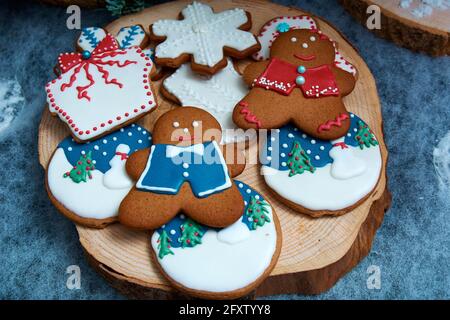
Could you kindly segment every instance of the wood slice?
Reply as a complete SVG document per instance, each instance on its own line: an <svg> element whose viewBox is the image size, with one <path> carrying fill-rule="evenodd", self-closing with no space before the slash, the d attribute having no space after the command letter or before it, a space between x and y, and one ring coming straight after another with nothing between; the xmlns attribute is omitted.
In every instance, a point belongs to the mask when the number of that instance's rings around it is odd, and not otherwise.
<svg viewBox="0 0 450 320"><path fill-rule="evenodd" d="M375 232L380 225L391 199L386 184L386 174L385 167L388 153L383 138L381 110L374 79L367 66L355 50L343 37L340 33L322 19L318 19L322 31L338 42L341 53L359 70L359 80L352 94L344 98L347 108L361 117L373 130L379 140L383 161L383 167L380 180L373 194L356 209L340 217L327 217L316 219L295 212L276 200L270 192L259 175L259 166L255 164L248 164L245 171L238 179L248 184L264 195L275 209L280 220L283 233L283 242L281 256L272 274L256 291L256 295L267 295L287 293L317 294L330 288L340 278L368 254ZM167 299L179 297L151 263L150 254L150 238L148 233L130 230L118 224L100 230L77 226L81 243L92 265L124 294L139 298ZM219 11L235 7L240 7L252 13L253 24L252 31L256 34L265 22L277 16L302 14L306 12L262 1L238 0L208 1L214 9ZM114 35L121 27L136 24L147 26L161 18L176 18L180 10L190 1L178 1L152 7L137 14L120 18L105 28ZM39 158L41 165L45 168L58 143L70 133L57 118L53 118L45 107L39 130ZM176 105L158 95L159 106L157 110L138 122L150 130L159 116ZM256 157L256 145L250 147L248 154L252 157ZM241 69L250 60L239 63ZM155 84L155 88L160 88L160 81Z"/></svg>
<svg viewBox="0 0 450 320"><path fill-rule="evenodd" d="M400 0L340 0L341 3L353 17L365 26L369 16L366 12L368 6L373 5L379 6L381 10L381 29L373 29L372 31L379 36L392 41L398 45L408 48L414 51L423 52L433 56L437 56L450 55L450 8L443 10L434 9L431 15L426 16L419 18L412 13L412 10L416 9L420 6L419 0L413 0L408 8L404 8L400 7Z"/></svg>

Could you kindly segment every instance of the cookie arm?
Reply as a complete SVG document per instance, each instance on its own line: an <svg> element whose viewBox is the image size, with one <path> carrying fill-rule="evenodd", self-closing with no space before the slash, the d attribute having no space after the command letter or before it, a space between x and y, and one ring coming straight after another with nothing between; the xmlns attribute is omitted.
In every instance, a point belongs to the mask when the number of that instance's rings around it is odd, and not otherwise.
<svg viewBox="0 0 450 320"><path fill-rule="evenodd" d="M245 156L239 144L233 143L235 144L228 144L221 146L222 153L226 163L229 171L230 177L233 178L237 176L243 172L245 168Z"/></svg>
<svg viewBox="0 0 450 320"><path fill-rule="evenodd" d="M351 93L353 90L356 84L356 79L354 75L341 69L337 67L333 66L332 68L333 74L334 72L335 77L341 96L345 96Z"/></svg>
<svg viewBox="0 0 450 320"><path fill-rule="evenodd" d="M136 180L134 181L138 180L145 168L147 163L148 158L150 154L150 148L146 148L138 151L130 155L126 163L126 170L131 179Z"/></svg>
<svg viewBox="0 0 450 320"><path fill-rule="evenodd" d="M252 85L254 80L258 78L264 71L267 67L269 63L269 61L261 61L259 62L254 62L249 64L245 69L243 74L243 78L245 82L248 86Z"/></svg>

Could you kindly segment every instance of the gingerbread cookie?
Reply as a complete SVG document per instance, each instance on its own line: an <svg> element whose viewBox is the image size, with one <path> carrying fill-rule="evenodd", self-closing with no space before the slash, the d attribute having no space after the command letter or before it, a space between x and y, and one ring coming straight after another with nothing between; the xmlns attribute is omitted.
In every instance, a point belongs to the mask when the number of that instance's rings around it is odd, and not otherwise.
<svg viewBox="0 0 450 320"><path fill-rule="evenodd" d="M330 215L341 215L353 209L372 193L380 177L382 166L382 159L380 150L377 140L367 124L354 114L350 113L350 128L344 136L333 141L314 138L292 125L287 125L280 129L273 130L266 140L265 145L260 157L262 164L261 172L265 182L281 201L296 210L313 216Z"/></svg>
<svg viewBox="0 0 450 320"><path fill-rule="evenodd" d="M58 117L68 126L74 139L79 142L85 142L98 138L135 121L156 107L156 98L153 91L150 76L154 71L154 65L149 57L137 46L122 48L114 37L109 34L103 35L102 29L95 29L95 40L87 41L83 33L78 42L79 48L94 48L85 50L81 53L63 53L58 58L60 75L46 85L47 99L50 112ZM118 38L122 45L128 46L125 36L119 32Z"/></svg>
<svg viewBox="0 0 450 320"><path fill-rule="evenodd" d="M121 203L119 218L120 222L127 226L140 229L156 229L169 221L181 212L198 222L213 227L225 227L236 221L243 213L244 203L236 185L231 178L241 173L245 166L245 159L235 159L237 153L227 156L228 148L224 149L216 142L221 140L221 129L219 124L212 115L201 109L193 107L184 107L172 110L162 115L155 124L153 131L153 144L151 148L138 151L129 158L126 165L127 173L137 182L135 186Z"/></svg>
<svg viewBox="0 0 450 320"><path fill-rule="evenodd" d="M182 214L177 216L155 231L151 238L151 244L153 257L162 273L172 283L174 287L192 296L209 299L232 299L241 297L247 294L257 287L270 273L277 261L281 247L281 232L278 220L272 207L260 194L244 183L236 181L240 193L245 202L245 211L241 218L231 225L222 229L210 228L200 224Z"/></svg>
<svg viewBox="0 0 450 320"><path fill-rule="evenodd" d="M178 68L173 74L165 79L161 88L162 94L167 98L184 106L190 106L194 105L203 109L212 114L221 125L223 132L222 144L254 140L257 136L253 133L245 132L241 129L237 129L232 120L232 112L235 105L248 93L248 89L241 76L235 69L232 60L228 59L227 66L212 76L201 75L193 71L187 63Z"/></svg>
<svg viewBox="0 0 450 320"><path fill-rule="evenodd" d="M159 20L150 26L150 38L161 43L155 49L155 60L157 64L174 68L178 68L183 63L190 61L193 70L200 73L213 74L227 65L226 55L240 59L247 57L259 50L260 46L254 35L246 31L251 29L251 18L249 13L239 8L214 13L211 7L206 4L195 2L185 7L180 14L182 20Z"/></svg>
<svg viewBox="0 0 450 320"><path fill-rule="evenodd" d="M88 226L100 228L116 220L120 203L132 187L134 182L126 175L125 166L126 161L130 154L140 149L147 148L151 145L151 136L149 132L140 126L133 124L103 137L86 144L78 144L70 137L63 140L56 149L49 163L46 174L46 184L49 197L58 210L74 222Z"/></svg>
<svg viewBox="0 0 450 320"><path fill-rule="evenodd" d="M336 139L344 135L348 131L350 124L350 117L341 98L352 92L356 82L354 67L346 64L337 53L337 45L319 30L316 22L309 16L275 18L267 23L258 37L265 48L255 56L259 58L264 58L269 50L269 60L252 63L244 71L243 78L251 88L250 93L236 105L233 115L234 122L241 128L263 128L268 129L279 128L290 122L310 136L326 140Z"/></svg>

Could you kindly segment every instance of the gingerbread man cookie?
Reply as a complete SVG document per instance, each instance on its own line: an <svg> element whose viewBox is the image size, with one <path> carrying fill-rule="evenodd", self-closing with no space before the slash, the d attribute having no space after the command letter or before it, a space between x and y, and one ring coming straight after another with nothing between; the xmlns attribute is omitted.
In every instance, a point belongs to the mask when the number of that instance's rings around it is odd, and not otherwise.
<svg viewBox="0 0 450 320"><path fill-rule="evenodd" d="M157 64L174 68L178 68L182 64L190 60L192 69L200 73L213 74L227 65L226 56L242 59L254 53L260 49L259 43L251 32L247 32L251 27L251 18L249 13L239 8L214 13L211 7L205 4L194 1L183 9L180 15L182 20L159 20L150 27L150 38L161 43L155 48L155 60Z"/></svg>
<svg viewBox="0 0 450 320"><path fill-rule="evenodd" d="M290 122L309 135L318 138L328 140L336 139L344 135L348 131L350 124L350 117L341 98L351 93L356 83L355 75L347 70L340 68L336 62L336 44L319 30L315 21L310 16L299 16L296 23L291 24L278 18L268 22L263 28L260 38L268 33L272 33L273 40L261 42L270 48L269 60L253 63L246 67L243 77L245 81L251 88L250 93L236 105L233 115L234 122L241 128L279 128ZM262 56L265 51L258 53L257 57Z"/></svg>
<svg viewBox="0 0 450 320"><path fill-rule="evenodd" d="M153 144L151 148L138 151L129 158L126 165L127 172L137 183L120 205L119 219L122 224L139 229L155 229L163 225L182 212L197 222L213 227L224 227L233 223L242 215L244 208L244 203L237 187L231 178L241 173L245 166L245 159L239 159L239 152L233 152L234 159L226 161L229 148L221 148L216 141L221 141L221 128L218 122L207 112L195 107L185 107L172 110L162 115L155 124L153 132Z"/></svg>

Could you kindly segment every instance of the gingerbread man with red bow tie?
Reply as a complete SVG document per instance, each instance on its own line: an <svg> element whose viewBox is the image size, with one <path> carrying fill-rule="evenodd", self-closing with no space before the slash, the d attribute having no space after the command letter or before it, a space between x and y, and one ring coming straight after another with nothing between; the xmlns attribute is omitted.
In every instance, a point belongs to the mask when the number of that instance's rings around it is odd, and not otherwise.
<svg viewBox="0 0 450 320"><path fill-rule="evenodd" d="M279 128L290 122L309 135L320 139L329 140L336 139L346 134L350 125L350 117L341 98L351 93L356 83L356 71L352 66L346 70L339 65L340 61L336 59L338 54L335 43L320 31L317 27L317 23L309 16L296 16L298 17L278 18L270 21L263 28L258 38L264 48L253 57L260 59L267 58L268 60L252 63L245 69L243 76L245 81L252 89L236 106L233 113L233 121L240 127L246 129L250 128L263 129Z"/></svg>

